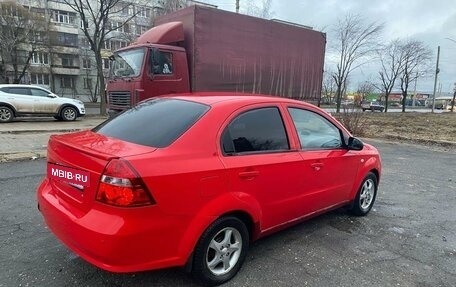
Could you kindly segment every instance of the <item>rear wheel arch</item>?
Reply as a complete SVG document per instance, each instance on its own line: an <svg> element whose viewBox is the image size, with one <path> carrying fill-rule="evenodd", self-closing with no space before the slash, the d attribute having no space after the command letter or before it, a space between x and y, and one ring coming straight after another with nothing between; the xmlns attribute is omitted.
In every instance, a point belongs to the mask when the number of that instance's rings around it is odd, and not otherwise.
<svg viewBox="0 0 456 287"><path fill-rule="evenodd" d="M377 169L371 169L369 172L373 173L375 176L377 181L377 185L378 183L380 178L378 177L380 177L379 172Z"/></svg>
<svg viewBox="0 0 456 287"><path fill-rule="evenodd" d="M0 107L4 106L9 108L13 111L14 115L15 117L17 112L15 108L15 107L8 103L2 102L0 102Z"/></svg>
<svg viewBox="0 0 456 287"><path fill-rule="evenodd" d="M0 103L0 122L9 122L13 120L16 116L16 111L12 106L8 104Z"/></svg>
<svg viewBox="0 0 456 287"><path fill-rule="evenodd" d="M259 233L261 211L258 202L248 195L240 200L238 196L229 193L221 196L213 200L208 204L194 216L182 238L181 238L178 250L178 255L184 259L185 257L185 262L184 263L191 259L193 251L201 236L209 226L220 218L228 216L236 217L242 221L247 227L249 232L250 240L254 240Z"/></svg>

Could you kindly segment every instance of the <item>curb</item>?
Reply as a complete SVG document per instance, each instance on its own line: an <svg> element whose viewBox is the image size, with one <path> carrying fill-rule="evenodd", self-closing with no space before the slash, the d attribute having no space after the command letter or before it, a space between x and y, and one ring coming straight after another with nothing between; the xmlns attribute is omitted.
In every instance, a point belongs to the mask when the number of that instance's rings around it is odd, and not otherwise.
<svg viewBox="0 0 456 287"><path fill-rule="evenodd" d="M46 158L47 154L46 150L41 150L41 151L21 152L17 152L2 154L0 154L0 163L11 162L19 161L32 160L36 160L42 158Z"/></svg>

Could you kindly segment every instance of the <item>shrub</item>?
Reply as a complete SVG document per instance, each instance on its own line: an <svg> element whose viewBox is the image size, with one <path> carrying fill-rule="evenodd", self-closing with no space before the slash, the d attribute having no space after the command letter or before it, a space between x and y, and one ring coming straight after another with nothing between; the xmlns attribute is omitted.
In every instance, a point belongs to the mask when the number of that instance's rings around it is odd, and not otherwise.
<svg viewBox="0 0 456 287"><path fill-rule="evenodd" d="M363 111L359 108L355 107L344 107L341 113L337 114L336 117L354 136L362 136L365 134L365 130L367 126L367 120L365 116Z"/></svg>

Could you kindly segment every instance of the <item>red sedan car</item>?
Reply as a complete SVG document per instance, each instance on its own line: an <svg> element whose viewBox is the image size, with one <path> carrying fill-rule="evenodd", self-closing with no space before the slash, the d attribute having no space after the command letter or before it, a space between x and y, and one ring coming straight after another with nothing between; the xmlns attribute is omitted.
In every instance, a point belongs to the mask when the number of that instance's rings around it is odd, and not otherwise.
<svg viewBox="0 0 456 287"><path fill-rule="evenodd" d="M87 261L101 268L115 272L128 272L176 266L186 266L198 280L210 285L223 283L235 275L243 263L250 242L278 230L327 211L346 205L355 215L367 215L374 203L381 172L381 162L377 149L355 138L338 122L327 113L312 105L289 99L256 95L209 93L195 93L148 100L91 130L52 136L48 142L47 175L39 187L37 194L39 208L52 232L68 247Z"/></svg>

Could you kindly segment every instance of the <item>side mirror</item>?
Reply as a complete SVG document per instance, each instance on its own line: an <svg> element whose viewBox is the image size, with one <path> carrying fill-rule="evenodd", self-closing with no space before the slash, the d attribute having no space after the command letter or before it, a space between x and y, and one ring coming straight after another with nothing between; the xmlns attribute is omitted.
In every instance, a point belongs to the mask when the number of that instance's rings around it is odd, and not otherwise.
<svg viewBox="0 0 456 287"><path fill-rule="evenodd" d="M364 145L362 141L356 138L352 137L351 136L348 140L348 149L351 150L356 150L358 151L363 149Z"/></svg>
<svg viewBox="0 0 456 287"><path fill-rule="evenodd" d="M57 98L57 96L56 95L51 93L52 94L48 94L47 97L50 98Z"/></svg>

